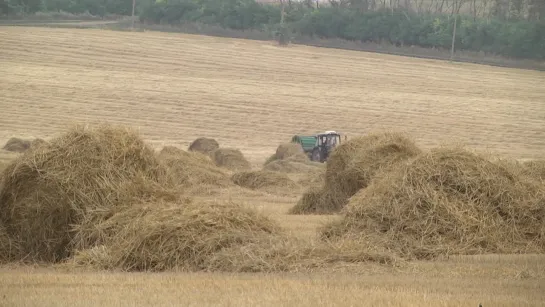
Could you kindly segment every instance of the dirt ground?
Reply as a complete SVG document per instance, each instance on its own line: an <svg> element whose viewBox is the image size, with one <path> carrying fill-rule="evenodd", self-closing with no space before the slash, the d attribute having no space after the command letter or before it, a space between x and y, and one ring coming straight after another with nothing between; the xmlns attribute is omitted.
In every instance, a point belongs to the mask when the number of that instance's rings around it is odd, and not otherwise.
<svg viewBox="0 0 545 307"><path fill-rule="evenodd" d="M458 140L472 146L521 159L544 158L545 146L545 73L532 71L436 61L359 52L298 46L279 47L272 43L190 35L149 32L134 33L92 29L66 29L19 27L0 27L0 145L12 137L48 139L73 124L111 122L139 128L144 138L155 146L173 145L185 148L197 137L213 137L224 147L238 147L258 168L281 142L289 141L292 135L336 129L349 137L381 129L395 129L411 133L422 148ZM545 255L484 255L414 263L400 269L370 264L338 265L314 272L282 274L162 273L158 274L79 271L62 267L35 267L11 265L0 266L0 306L271 306L480 306L545 306ZM333 215L307 216L285 214L300 196L302 191L280 194L224 189L201 197L230 198L271 216L293 235L316 241L316 228L338 217ZM16 154L0 151L0 166L15 158Z"/></svg>

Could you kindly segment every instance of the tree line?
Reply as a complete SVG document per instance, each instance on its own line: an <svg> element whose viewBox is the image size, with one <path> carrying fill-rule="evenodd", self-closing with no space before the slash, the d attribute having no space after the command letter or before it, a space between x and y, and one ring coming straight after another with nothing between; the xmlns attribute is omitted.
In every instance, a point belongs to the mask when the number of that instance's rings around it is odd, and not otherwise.
<svg viewBox="0 0 545 307"><path fill-rule="evenodd" d="M75 14L80 14L87 13L96 16L104 16L109 14L122 15L131 15L132 11L132 0L0 0L0 15L7 15L30 14L40 12L58 12L60 11Z"/></svg>
<svg viewBox="0 0 545 307"><path fill-rule="evenodd" d="M137 10L141 22L155 24L166 24L201 23L239 30L285 31L292 36L305 36L321 38L338 38L353 41L399 44L433 48L450 48L455 17L457 21L456 49L476 51L516 58L545 60L545 0L417 0L330 0L327 6L313 0L295 1L284 0L284 9L279 5L260 4L254 0L137 0ZM4 14L16 11L34 12L41 11L64 11L72 13L88 13L101 16L108 14L131 15L133 0L1 0L4 4L0 9ZM280 21L284 10L282 28Z"/></svg>

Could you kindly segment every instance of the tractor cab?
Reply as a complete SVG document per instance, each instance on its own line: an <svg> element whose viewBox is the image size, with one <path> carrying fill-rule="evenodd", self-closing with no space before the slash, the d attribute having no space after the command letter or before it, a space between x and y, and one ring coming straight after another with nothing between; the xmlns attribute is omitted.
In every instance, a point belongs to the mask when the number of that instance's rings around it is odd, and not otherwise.
<svg viewBox="0 0 545 307"><path fill-rule="evenodd" d="M332 148L337 146L337 145L341 143L341 139L340 135L333 131L329 131L325 133L317 135L317 141L316 146L324 146Z"/></svg>
<svg viewBox="0 0 545 307"><path fill-rule="evenodd" d="M325 132L317 134L311 136L307 136L297 135L293 136L291 142L295 143L300 144L304 151L308 156L311 161L321 162L325 162L328 158L333 149L338 146L341 142L341 138L340 134L335 131L325 131Z"/></svg>
<svg viewBox="0 0 545 307"><path fill-rule="evenodd" d="M332 150L341 143L341 135L334 131L327 131L316 135L316 142L312 153L311 160L319 162L325 162L328 158Z"/></svg>

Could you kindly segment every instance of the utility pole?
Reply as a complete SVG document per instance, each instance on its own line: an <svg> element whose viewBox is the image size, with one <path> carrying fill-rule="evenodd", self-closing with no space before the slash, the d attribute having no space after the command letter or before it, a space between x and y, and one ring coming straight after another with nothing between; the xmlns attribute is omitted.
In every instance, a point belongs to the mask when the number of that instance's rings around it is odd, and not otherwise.
<svg viewBox="0 0 545 307"><path fill-rule="evenodd" d="M287 36L286 38L287 33L284 22L285 8L285 0L280 0L281 6L281 10L280 29L278 35L278 43L281 45L286 45L287 43Z"/></svg>
<svg viewBox="0 0 545 307"><path fill-rule="evenodd" d="M284 24L284 20L285 8L284 1L282 0L280 0L281 4L281 16L280 25L283 26Z"/></svg>
<svg viewBox="0 0 545 307"><path fill-rule="evenodd" d="M457 20L457 15L455 15L453 34L452 38L451 53L450 60L452 61L454 57L455 40L456 36Z"/></svg>
<svg viewBox="0 0 545 307"><path fill-rule="evenodd" d="M132 5L132 10L131 25L131 30L134 30L134 22L135 8L135 4L136 0L133 0Z"/></svg>

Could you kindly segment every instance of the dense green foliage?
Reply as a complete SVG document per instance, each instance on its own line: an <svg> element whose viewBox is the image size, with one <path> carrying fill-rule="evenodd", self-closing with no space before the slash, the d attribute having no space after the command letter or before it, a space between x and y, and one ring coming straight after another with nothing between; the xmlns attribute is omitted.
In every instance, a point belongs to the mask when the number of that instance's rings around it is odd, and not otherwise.
<svg viewBox="0 0 545 307"><path fill-rule="evenodd" d="M324 8L307 14L293 26L300 34L328 38L339 38L358 41L382 42L386 41L398 45L415 45L425 47L450 48L452 41L452 37L454 22L453 17L448 15L417 15L402 11L370 11L362 13L340 8ZM518 58L526 58L545 59L545 23L530 22L522 20L516 21L508 21L476 19L462 16L458 20L456 41L455 45L457 49L480 51Z"/></svg>
<svg viewBox="0 0 545 307"><path fill-rule="evenodd" d="M372 42L387 42L398 45L414 45L423 47L450 48L454 23L453 16L445 14L418 14L405 9L359 10L349 6L333 6L312 8L302 3L293 2L285 10L285 25L294 36L308 36L322 38L339 38L353 41ZM157 24L178 24L195 22L239 30L255 29L264 31L279 30L281 11L279 6L264 5L252 0L138 0L137 11L142 22ZM524 19L484 18L461 15L458 20L456 43L456 49L477 51L517 58L524 58L545 60L545 21L529 21ZM0 12L8 12L65 11L71 13L81 13L88 12L94 15L116 14L125 15L130 14L133 0L0 0Z"/></svg>
<svg viewBox="0 0 545 307"><path fill-rule="evenodd" d="M95 16L103 16L107 14L130 15L132 11L132 0L0 0L0 15L9 15L25 13L46 12L56 12L61 11L75 14L88 13Z"/></svg>
<svg viewBox="0 0 545 307"><path fill-rule="evenodd" d="M425 47L450 48L454 23L452 16L446 15L416 14L403 10L383 10L362 12L345 7L327 7L312 9L302 5L292 5L286 9L285 21L293 34L323 38L338 38L366 42L387 42L398 45L415 45ZM241 30L250 29L276 29L280 20L280 10L278 6L261 5L252 0L178 0L155 3L143 7L140 15L141 21L153 23L170 24L178 24L186 22L197 22ZM504 21L497 19L488 20L462 16L458 21L456 43L456 49L478 51L518 58L545 59L545 23L533 22L524 20Z"/></svg>

